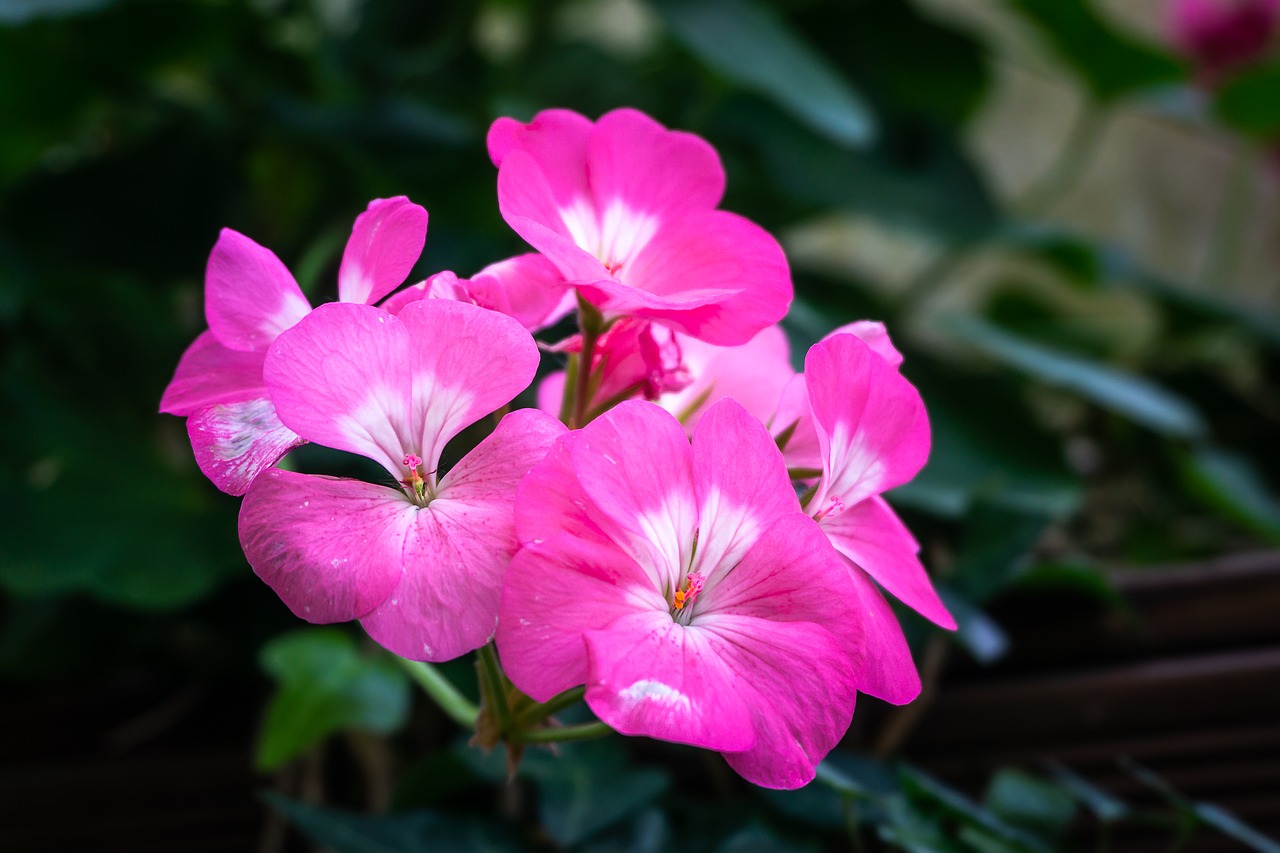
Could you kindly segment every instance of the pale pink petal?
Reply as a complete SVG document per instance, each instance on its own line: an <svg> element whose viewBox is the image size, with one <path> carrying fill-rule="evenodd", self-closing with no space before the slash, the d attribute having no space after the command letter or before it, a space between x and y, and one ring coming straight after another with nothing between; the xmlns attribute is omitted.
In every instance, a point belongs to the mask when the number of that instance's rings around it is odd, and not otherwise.
<svg viewBox="0 0 1280 853"><path fill-rule="evenodd" d="M381 309L397 315L409 304L424 299L442 299L472 303L475 302L467 287L466 281L458 278L452 271L442 271L431 276L425 280L398 291L379 304Z"/></svg>
<svg viewBox="0 0 1280 853"><path fill-rule="evenodd" d="M823 449L819 439L811 409L804 374L799 374L792 377L784 387L779 399L777 411L770 423L770 429L775 438L780 438L785 431L790 433L783 450L784 456L789 468L821 471L823 467Z"/></svg>
<svg viewBox="0 0 1280 853"><path fill-rule="evenodd" d="M921 682L901 627L894 612L878 589L856 566L848 565L860 600L859 617L864 626L864 654L863 665L858 674L858 690L895 705L901 705L913 701L921 692Z"/></svg>
<svg viewBox="0 0 1280 853"><path fill-rule="evenodd" d="M841 334L853 334L864 342L874 351L886 360L893 367L898 368L903 361L903 357L891 341L883 323L872 321L862 320L840 326L824 336L823 341Z"/></svg>
<svg viewBox="0 0 1280 853"><path fill-rule="evenodd" d="M569 534L577 540L602 545L610 545L619 539L626 541L627 534L594 507L581 485L573 468L571 448L580 433L569 433L556 442L542 459L519 484L516 497L515 518L517 536L522 545L537 544L560 533Z"/></svg>
<svg viewBox="0 0 1280 853"><path fill-rule="evenodd" d="M308 313L310 306L293 277L275 254L243 235L230 229L223 229L207 263L205 296L206 314L210 329L222 344L232 349L247 351L264 351L280 333L292 326Z"/></svg>
<svg viewBox="0 0 1280 853"><path fill-rule="evenodd" d="M537 405L540 410L554 416L559 416L562 403L566 376L565 371L557 371L545 376L538 386L537 393Z"/></svg>
<svg viewBox="0 0 1280 853"><path fill-rule="evenodd" d="M782 329L775 325L763 330L745 344L737 347L721 347L682 335L677 336L685 368L691 378L691 383L677 392L663 394L656 402L681 419L687 429L694 429L706 408L720 399L731 397L761 422L769 423L777 410L782 391L796 374L790 364L789 343Z"/></svg>
<svg viewBox="0 0 1280 853"><path fill-rule="evenodd" d="M748 751L723 753L729 766L753 784L776 789L796 789L813 780L816 766L844 736L851 722L856 698L855 670L834 637L818 624L722 615L706 628L717 636L716 654L756 696L751 704L756 742Z"/></svg>
<svg viewBox="0 0 1280 853"><path fill-rule="evenodd" d="M519 152L529 157L544 175L550 189L549 200L563 206L580 197L590 197L585 165L588 139L593 126L592 122L580 114L565 109L553 109L539 112L530 123L524 124L509 118L499 118L492 124L487 137L488 150L494 165L502 169L513 152Z"/></svg>
<svg viewBox="0 0 1280 853"><path fill-rule="evenodd" d="M906 527L882 498L874 497L858 503L842 512L833 512L822 519L820 525L835 547L903 603L943 628L955 630L956 623L938 596L917 554L919 547Z"/></svg>
<svg viewBox="0 0 1280 853"><path fill-rule="evenodd" d="M201 470L220 490L233 495L243 495L261 472L273 465L290 450L306 442L281 423L270 400L263 396L212 405L196 411L188 418L187 427L196 461Z"/></svg>
<svg viewBox="0 0 1280 853"><path fill-rule="evenodd" d="M264 394L263 365L265 353L234 350L223 346L210 331L204 331L183 354L174 375L161 400L160 411L184 417L211 404L230 402Z"/></svg>
<svg viewBox="0 0 1280 853"><path fill-rule="evenodd" d="M410 362L413 347L407 327L394 316L372 306L348 303L323 304L277 340L268 353L264 369L267 385L281 421L307 440L333 448L362 454L380 463L399 480L408 474L402 462L406 453L414 452L423 457L430 471L436 461L413 444L410 409L413 389Z"/></svg>
<svg viewBox="0 0 1280 853"><path fill-rule="evenodd" d="M582 281L578 291L608 314L628 314L653 320L696 338L723 346L744 344L762 329L779 321L785 315L793 295L788 265L779 243L760 227L733 213L715 210L694 213L661 223L651 240L616 274L617 280Z"/></svg>
<svg viewBox="0 0 1280 853"><path fill-rule="evenodd" d="M567 428L556 419L536 410L522 409L506 414L494 431L458 462L440 482L436 492L438 498L473 503L487 502L504 505L514 511L517 486L533 467L542 461L558 438L568 433Z"/></svg>
<svg viewBox="0 0 1280 853"><path fill-rule="evenodd" d="M338 291L340 301L373 304L404 282L423 251L428 225L428 212L423 208L401 196L388 199L375 199L357 218L345 249L338 277Z"/></svg>
<svg viewBox="0 0 1280 853"><path fill-rule="evenodd" d="M599 718L623 735L639 735L721 751L747 749L755 744L752 704L769 702L755 692L754 686L725 661L721 638L700 628L676 624L664 609L635 611L612 620L606 628L586 632L589 668L585 700Z"/></svg>
<svg viewBox="0 0 1280 853"><path fill-rule="evenodd" d="M907 482L920 470L928 455L931 435L924 407L917 390L880 356L858 338L847 333L813 345L806 358L805 381L824 457L824 478L811 510L823 510L829 501L837 500L847 507L863 499Z"/></svg>
<svg viewBox="0 0 1280 853"><path fill-rule="evenodd" d="M417 453L434 464L447 441L467 426L504 405L531 384L541 356L531 335L516 320L497 312L456 301L429 299L407 305L398 316L412 341L407 360L413 387L413 424L409 436L419 442Z"/></svg>
<svg viewBox="0 0 1280 853"><path fill-rule="evenodd" d="M699 539L694 565L707 567L704 576L718 565L736 565L746 552L755 546L762 532L784 515L800 514L800 506L775 442L761 423L733 400L724 399L710 407L700 421L693 435L693 477L699 500Z"/></svg>
<svg viewBox="0 0 1280 853"><path fill-rule="evenodd" d="M553 263L540 254L531 253L517 256L489 265L473 276L468 283L469 293L477 304L513 317L532 333L551 326L569 314L576 306L575 294Z"/></svg>
<svg viewBox="0 0 1280 853"><path fill-rule="evenodd" d="M298 617L314 623L339 622L361 617L382 602L400 578L405 538L417 515L417 508L396 490L357 481L301 474L270 468L255 480L241 506L239 525L241 543L250 565Z"/></svg>
<svg viewBox="0 0 1280 853"><path fill-rule="evenodd" d="M646 401L625 401L574 434L569 446L573 469L585 493L600 511L628 535L627 550L650 572L656 589L677 582L690 562L697 511L691 468L691 450L681 426L669 413Z"/></svg>
<svg viewBox="0 0 1280 853"><path fill-rule="evenodd" d="M519 689L538 701L545 701L560 692L587 682L588 666L584 632L606 628L616 620L640 611L662 610L666 605L638 565L611 544L584 540L572 534L549 535L546 539L524 546L511 562L505 578L496 640L504 670Z"/></svg>
<svg viewBox="0 0 1280 853"><path fill-rule="evenodd" d="M665 219L690 210L710 210L718 205L724 192L725 174L715 150L703 139L690 133L668 130L648 116L633 109L617 109L602 116L592 129L587 145L586 166L597 210L606 211L614 201L622 201L628 208Z"/></svg>

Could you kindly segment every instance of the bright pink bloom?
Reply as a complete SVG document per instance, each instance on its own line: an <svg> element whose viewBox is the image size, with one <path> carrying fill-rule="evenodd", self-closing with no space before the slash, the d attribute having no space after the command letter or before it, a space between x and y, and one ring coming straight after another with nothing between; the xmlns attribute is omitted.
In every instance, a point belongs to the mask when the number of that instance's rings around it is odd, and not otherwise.
<svg viewBox="0 0 1280 853"><path fill-rule="evenodd" d="M499 168L498 193L501 215L518 234L552 261L577 290L610 319L627 315L652 320L694 337L722 345L740 344L784 316L793 294L788 268L780 246L765 230L737 215L716 209L724 190L725 176L716 152L700 137L668 129L636 110L618 109L593 122L570 110L544 110L527 125L508 118L497 119L487 134L490 157Z"/></svg>
<svg viewBox="0 0 1280 853"><path fill-rule="evenodd" d="M1226 73L1259 58L1268 49L1280 20L1280 0L1171 0L1165 10L1169 38L1177 48L1196 63L1206 83L1215 84Z"/></svg>
<svg viewBox="0 0 1280 853"><path fill-rule="evenodd" d="M220 490L242 495L256 476L303 440L279 421L262 378L262 363L273 340L309 313L312 307L283 263L272 252L237 232L224 228L210 256L206 272L206 317L210 326L184 354L161 402L160 411L188 418L188 431L199 467ZM374 303L403 282L422 252L428 224L428 211L402 197L374 200L355 222L339 271L339 296L342 301Z"/></svg>
<svg viewBox="0 0 1280 853"><path fill-rule="evenodd" d="M836 334L809 349L801 383L790 386L784 404L803 421L807 410L817 441L822 473L805 507L849 565L867 614L868 663L858 689L897 704L912 700L920 690L920 681L898 623L870 577L911 608L942 627L954 629L956 624L941 601L917 556L920 546L879 494L909 481L922 467L929 451L930 433L925 409L917 391L895 370L902 357L871 327L858 329L875 347L853 333ZM779 421L791 420L792 414L780 413Z"/></svg>
<svg viewBox="0 0 1280 853"><path fill-rule="evenodd" d="M321 306L277 338L265 361L266 382L281 421L304 439L371 458L386 468L399 488L270 469L257 478L247 492L240 514L240 540L250 564L299 618L320 623L359 619L372 638L397 654L417 660L445 661L483 645L494 632L503 573L516 547L512 512L516 485L565 429L555 419L527 409L508 414L495 431L440 478L437 471L445 444L467 426L505 404L532 380L539 358L536 344L518 322L501 314L452 300L417 300L395 315L371 306L336 303Z"/></svg>
<svg viewBox="0 0 1280 853"><path fill-rule="evenodd" d="M562 439L518 488L517 529L522 547L507 572L497 638L503 665L517 687L540 702L575 685L586 684L585 701L602 720L626 735L644 735L719 751L748 780L767 787L796 788L814 778L814 767L845 733L852 716L864 645L857 590L816 524L801 511L776 445L758 420L729 400L706 411L690 442L678 421L653 403L630 400Z"/></svg>

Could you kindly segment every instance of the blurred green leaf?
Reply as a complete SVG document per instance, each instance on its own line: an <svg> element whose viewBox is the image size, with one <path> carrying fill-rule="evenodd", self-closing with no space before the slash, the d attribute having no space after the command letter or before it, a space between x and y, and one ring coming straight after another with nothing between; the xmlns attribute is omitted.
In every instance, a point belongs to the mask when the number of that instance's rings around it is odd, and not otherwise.
<svg viewBox="0 0 1280 853"><path fill-rule="evenodd" d="M1209 504L1239 523L1276 543L1280 543L1280 503L1249 459L1242 455L1211 446L1203 446L1179 455L1179 462L1183 476L1190 488Z"/></svg>
<svg viewBox="0 0 1280 853"><path fill-rule="evenodd" d="M273 769L339 731L354 728L389 734L404 725L409 709L410 693L408 680L403 671L383 654L368 656L359 654L350 635L338 629L303 629L274 639L263 648L260 658L263 667L281 684L267 708L255 762L261 770Z"/></svg>
<svg viewBox="0 0 1280 853"><path fill-rule="evenodd" d="M1050 519L1043 514L1004 502L981 499L972 504L965 518L964 536L948 582L970 599L977 602L986 601L1007 587L1027 564L1032 550L1050 524Z"/></svg>
<svg viewBox="0 0 1280 853"><path fill-rule="evenodd" d="M1103 823L1110 823L1126 817L1130 811L1129 807L1122 801L1094 785L1064 766L1055 762L1050 764L1050 771L1068 793L1088 809Z"/></svg>
<svg viewBox="0 0 1280 853"><path fill-rule="evenodd" d="M1217 92L1214 103L1214 111L1218 118L1238 131L1258 137L1265 141L1272 141L1280 132L1280 63L1273 62L1244 70L1230 77Z"/></svg>
<svg viewBox="0 0 1280 853"><path fill-rule="evenodd" d="M809 843L801 843L781 837L760 824L751 824L736 832L716 849L716 853L816 853L820 847Z"/></svg>
<svg viewBox="0 0 1280 853"><path fill-rule="evenodd" d="M1047 384L1073 391L1101 406L1164 435L1180 438L1197 438L1206 432L1206 424L1194 407L1180 397L1149 380L1113 367L1049 348L1011 333L973 316L952 316L944 323L946 331L1005 363Z"/></svg>
<svg viewBox="0 0 1280 853"><path fill-rule="evenodd" d="M939 584L938 592L957 624L957 629L951 637L977 661L984 665L994 663L1007 653L1010 641L1003 629L989 616L969 600Z"/></svg>
<svg viewBox="0 0 1280 853"><path fill-rule="evenodd" d="M1071 795L1059 785L1012 768L999 770L989 784L984 800L985 807L1008 823L1025 829L1049 840L1057 839L1064 835L1075 814L1075 803Z"/></svg>
<svg viewBox="0 0 1280 853"><path fill-rule="evenodd" d="M1205 803L1196 803L1194 807L1195 814L1202 822L1244 845L1246 847L1259 853L1280 853L1280 842L1263 835L1229 812L1216 805Z"/></svg>
<svg viewBox="0 0 1280 853"><path fill-rule="evenodd" d="M666 815L659 808L649 808L639 813L630 821L615 829L574 848L575 853L665 853L672 848L672 831ZM682 835L682 842L686 840Z"/></svg>
<svg viewBox="0 0 1280 853"><path fill-rule="evenodd" d="M0 25L21 25L35 19L45 17L62 17L96 11L112 4L116 0L0 0Z"/></svg>
<svg viewBox="0 0 1280 853"><path fill-rule="evenodd" d="M911 799L931 805L947 815L986 832L1003 841L1011 842L1026 850L1047 852L1052 848L1037 836L1007 822L987 808L974 802L967 797L933 777L915 768L904 766L900 772L904 789Z"/></svg>
<svg viewBox="0 0 1280 853"><path fill-rule="evenodd" d="M1076 71L1097 99L1105 101L1139 90L1177 82L1186 75L1185 67L1170 54L1153 45L1142 42L1118 30L1099 15L1087 0L1009 0L1010 4L1037 27L1048 43Z"/></svg>
<svg viewBox="0 0 1280 853"><path fill-rule="evenodd" d="M1124 610L1128 607L1127 603L1111 582L1107 575L1091 562L1050 561L1034 563L1024 571L1018 572L1013 584L1020 589L1049 590L1066 590L1085 594L1105 603L1115 610Z"/></svg>
<svg viewBox="0 0 1280 853"><path fill-rule="evenodd" d="M301 830L313 843L333 853L437 853L448 850L467 851L471 853L515 853L527 849L514 833L492 819L471 819L452 814L440 814L424 811L385 816L369 816L336 809L321 808L289 799L274 792L263 792L263 798Z"/></svg>
<svg viewBox="0 0 1280 853"><path fill-rule="evenodd" d="M791 29L770 7L748 0L659 0L655 5L676 37L706 63L738 84L764 94L811 129L842 146L865 146L876 136L875 118L860 96L824 58Z"/></svg>

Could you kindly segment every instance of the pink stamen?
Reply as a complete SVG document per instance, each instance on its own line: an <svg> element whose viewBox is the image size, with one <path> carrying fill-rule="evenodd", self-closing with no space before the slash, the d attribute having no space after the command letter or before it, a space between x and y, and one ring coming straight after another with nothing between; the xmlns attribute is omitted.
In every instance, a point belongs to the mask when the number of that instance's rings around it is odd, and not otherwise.
<svg viewBox="0 0 1280 853"><path fill-rule="evenodd" d="M814 520L819 522L829 515L837 515L845 511L846 508L844 504L839 498L833 497L828 506L814 516Z"/></svg>

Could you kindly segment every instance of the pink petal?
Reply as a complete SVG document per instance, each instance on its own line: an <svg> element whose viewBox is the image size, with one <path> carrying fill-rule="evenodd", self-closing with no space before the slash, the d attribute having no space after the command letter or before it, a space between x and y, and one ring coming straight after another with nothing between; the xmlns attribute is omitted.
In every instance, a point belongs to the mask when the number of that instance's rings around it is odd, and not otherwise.
<svg viewBox="0 0 1280 853"><path fill-rule="evenodd" d="M400 579L406 535L415 522L418 510L397 491L357 481L307 475L271 468L256 479L242 503L239 526L241 543L250 565L299 618L317 623L346 621L364 615L384 600Z"/></svg>
<svg viewBox="0 0 1280 853"><path fill-rule="evenodd" d="M657 401L661 406L679 417L688 429L694 428L705 410L719 399L732 398L761 422L769 423L777 410L782 391L796 374L790 365L789 343L782 329L775 325L763 330L745 344L737 347L721 347L681 335L677 339L682 352L684 367L693 381L680 391L662 395Z"/></svg>
<svg viewBox="0 0 1280 853"><path fill-rule="evenodd" d="M282 424L270 400L263 395L251 399L215 404L196 411L188 418L187 427L196 461L201 470L220 490L233 495L243 495L261 472L273 465L290 450L306 442Z"/></svg>
<svg viewBox="0 0 1280 853"><path fill-rule="evenodd" d="M478 305L512 316L532 333L555 324L576 308L575 294L553 263L540 254L531 253L513 257L487 266L469 280L469 292Z"/></svg>
<svg viewBox="0 0 1280 853"><path fill-rule="evenodd" d="M760 331L782 319L792 300L792 287L786 258L776 240L756 224L729 212L714 210L693 213L661 223L655 234L628 265L617 271L617 281L583 278L578 290L606 313L631 315L653 320L696 338L723 346L744 344Z"/></svg>
<svg viewBox="0 0 1280 853"><path fill-rule="evenodd" d="M863 320L853 322L837 328L825 336L824 341L841 334L853 334L864 342L874 351L886 360L893 367L898 368L903 361L903 357L891 341L883 323Z"/></svg>
<svg viewBox="0 0 1280 853"><path fill-rule="evenodd" d="M501 171L512 153L519 152L527 156L544 175L550 189L549 200L566 206L578 197L587 198L589 194L585 165L588 140L593 124L580 114L564 109L542 111L527 125L505 117L495 121L489 130L487 144L492 161Z"/></svg>
<svg viewBox="0 0 1280 853"><path fill-rule="evenodd" d="M784 386L779 399L777 412L770 423L770 428L775 437L780 437L784 431L790 431L790 435L783 449L784 457L789 468L823 470L823 449L819 439L811 409L804 374L797 374Z"/></svg>
<svg viewBox="0 0 1280 853"><path fill-rule="evenodd" d="M861 602L859 617L864 626L864 662L858 676L858 690L895 705L907 704L915 699L921 691L921 682L901 627L894 612L875 585L856 566L848 565Z"/></svg>
<svg viewBox="0 0 1280 853"><path fill-rule="evenodd" d="M232 349L247 351L264 351L279 334L292 326L308 313L310 305L287 269L271 251L232 229L223 229L209 259L206 271L206 317L212 332L222 344Z"/></svg>
<svg viewBox="0 0 1280 853"><path fill-rule="evenodd" d="M438 498L474 502L494 502L514 507L517 486L533 467L543 460L558 438L568 433L567 428L556 419L536 410L522 409L506 414L494 431L457 463L441 481L437 489Z"/></svg>
<svg viewBox="0 0 1280 853"><path fill-rule="evenodd" d="M571 448L580 433L568 433L556 443L520 483L517 489L515 519L517 536L522 545L536 544L564 532L580 541L609 546L618 538L625 540L626 534L592 505L573 468Z"/></svg>
<svg viewBox="0 0 1280 853"><path fill-rule="evenodd" d="M699 537L696 566L736 565L745 553L755 545L763 531L781 517L802 513L780 452L763 424L734 401L726 399L713 405L701 419L693 437L693 475L699 499Z"/></svg>
<svg viewBox="0 0 1280 853"><path fill-rule="evenodd" d="M403 196L371 201L366 210L358 216L345 249L338 277L339 299L346 302L373 304L404 282L423 251L428 225L428 213L424 208L411 202Z"/></svg>
<svg viewBox="0 0 1280 853"><path fill-rule="evenodd" d="M917 554L919 546L905 526L882 498L874 497L860 502L843 512L830 514L822 519L821 527L836 548L906 605L943 628L955 630L956 623L938 596Z"/></svg>
<svg viewBox="0 0 1280 853"><path fill-rule="evenodd" d="M821 510L829 499L837 499L847 506L907 482L920 470L928 455L931 435L924 407L917 390L864 342L847 333L813 345L806 358L805 381L824 457L824 480L812 508Z"/></svg>
<svg viewBox="0 0 1280 853"><path fill-rule="evenodd" d="M564 371L556 371L545 376L539 384L536 392L537 406L541 411L558 417L562 404L566 375Z"/></svg>
<svg viewBox="0 0 1280 853"><path fill-rule="evenodd" d="M400 290L383 301L378 307L390 313L399 315L408 304L424 299L442 299L465 302L474 304L474 300L468 289L465 280L459 279L452 271L442 271L431 276L425 280Z"/></svg>
<svg viewBox="0 0 1280 853"><path fill-rule="evenodd" d="M537 701L545 701L556 694L587 681L588 665L584 632L604 628L620 618L666 606L638 565L611 544L584 540L572 535L558 534L522 547L510 564L504 582L496 640L504 670L518 688Z"/></svg>
<svg viewBox="0 0 1280 853"><path fill-rule="evenodd" d="M281 421L306 439L333 448L358 453L379 462L398 479L403 479L403 458L407 452L417 452L431 469L436 461L410 442L412 387L410 359L413 348L408 329L395 317L375 307L349 303L323 304L277 340L268 353L263 372Z"/></svg>
<svg viewBox="0 0 1280 853"><path fill-rule="evenodd" d="M725 176L718 155L707 142L694 134L668 130L648 116L633 109L618 109L603 115L592 130L587 144L586 165L597 211L606 211L614 201L622 201L628 208L665 219L690 210L710 210L718 205L724 192Z"/></svg>
<svg viewBox="0 0 1280 853"><path fill-rule="evenodd" d="M225 403L262 395L266 391L263 376L264 353L233 350L222 345L210 331L204 331L183 354L174 375L161 400L159 411L180 416L187 416L202 408L217 403Z"/></svg>
<svg viewBox="0 0 1280 853"><path fill-rule="evenodd" d="M725 663L721 639L711 632L676 624L663 608L634 612L614 619L606 628L585 632L590 667L585 700L601 720L624 735L639 735L721 751L749 749L755 742L752 704L765 702L735 668Z"/></svg>

